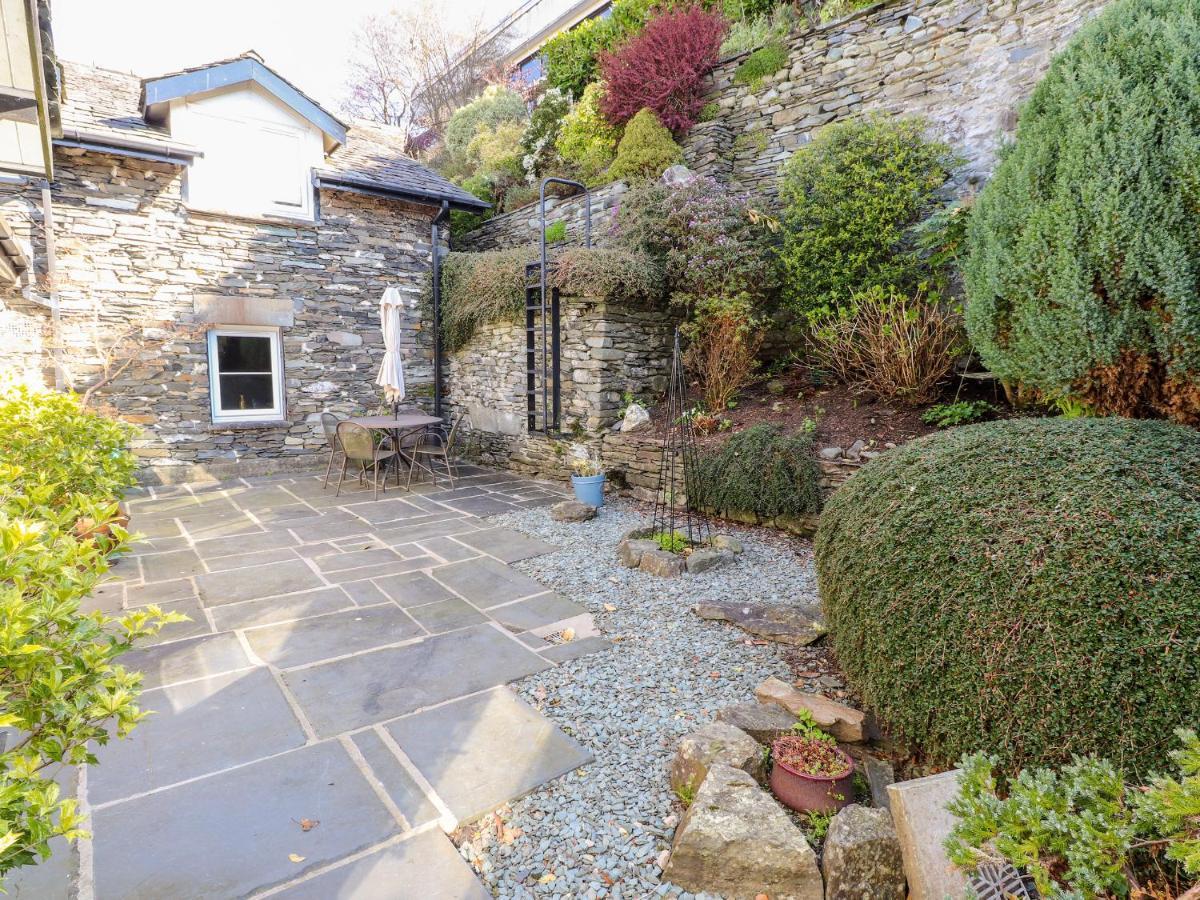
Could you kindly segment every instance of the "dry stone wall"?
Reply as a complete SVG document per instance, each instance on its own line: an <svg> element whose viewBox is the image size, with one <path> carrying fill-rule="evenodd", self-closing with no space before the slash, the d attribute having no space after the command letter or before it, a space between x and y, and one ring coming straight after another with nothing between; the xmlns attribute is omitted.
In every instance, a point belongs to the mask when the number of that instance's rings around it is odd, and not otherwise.
<svg viewBox="0 0 1200 900"><path fill-rule="evenodd" d="M602 245L610 241L613 217L621 196L628 189L624 183L617 181L595 188L590 195L579 194L571 197L547 199L546 221L548 225L558 221L564 222L567 229L567 244L580 245L584 242L586 215L589 205L591 210L593 244ZM454 240L452 249L466 251L482 251L515 247L539 242L541 217L537 203L491 218L477 229Z"/></svg>
<svg viewBox="0 0 1200 900"><path fill-rule="evenodd" d="M386 287L394 284L412 302L400 338L411 396L432 394L432 339L417 311L417 299L430 264L429 208L341 192L321 191L319 223L288 224L213 216L186 209L180 167L78 150L59 150L53 196L64 362L72 383L82 390L96 378L101 357L96 348L130 331L138 346L134 363L98 394L102 405L143 430L133 449L146 468L147 480L189 480L323 465L325 445L318 418L323 409L347 414L377 407L381 397L373 380L383 351L377 302ZM287 324L282 330L286 402L285 419L265 426L214 425L210 417L206 336L201 311L235 307L267 321ZM38 192L34 187L0 186L0 210L17 231L44 276L45 251ZM11 326L48 328L46 311L15 289L0 293L5 317L22 317ZM5 368L31 367L29 358L6 340L0 359ZM42 377L51 379L42 354Z"/></svg>

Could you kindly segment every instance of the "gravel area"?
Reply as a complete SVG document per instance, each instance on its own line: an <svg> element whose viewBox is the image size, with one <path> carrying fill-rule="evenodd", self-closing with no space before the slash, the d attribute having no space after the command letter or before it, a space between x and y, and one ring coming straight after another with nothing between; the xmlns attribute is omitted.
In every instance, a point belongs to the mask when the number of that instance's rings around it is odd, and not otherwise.
<svg viewBox="0 0 1200 900"><path fill-rule="evenodd" d="M726 706L751 700L755 686L770 675L789 677L789 665L781 646L753 641L734 626L699 620L689 608L705 598L815 604L817 591L807 543L747 529L721 529L741 539L746 549L735 564L695 576L664 579L620 567L614 550L623 532L646 521L633 507L619 502L604 509L595 521L579 524L554 523L544 508L489 519L561 546L561 550L514 566L588 608L601 631L617 645L515 683L516 691L595 753L595 762L545 786L459 835L460 851L498 898L549 896L632 898L681 895L680 890L659 882L660 866L670 845L680 809L667 784L667 768L679 738Z"/></svg>

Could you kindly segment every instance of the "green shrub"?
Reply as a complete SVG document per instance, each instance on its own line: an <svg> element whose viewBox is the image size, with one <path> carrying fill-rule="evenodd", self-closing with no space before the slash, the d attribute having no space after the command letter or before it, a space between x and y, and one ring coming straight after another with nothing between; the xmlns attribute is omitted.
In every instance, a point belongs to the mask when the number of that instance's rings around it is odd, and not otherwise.
<svg viewBox="0 0 1200 900"><path fill-rule="evenodd" d="M581 98L587 86L599 78L599 53L613 49L625 39L641 30L651 13L651 8L656 5L654 0L618 0L612 5L610 16L590 18L554 36L542 47L547 83L576 99Z"/></svg>
<svg viewBox="0 0 1200 900"><path fill-rule="evenodd" d="M819 586L839 663L864 700L900 738L910 741L934 764L951 764L966 752L992 752L1009 772L1022 765L1068 762L1074 753L1098 753L1133 771L1159 766L1172 730L1200 720L1200 499L1200 434L1183 426L1116 419L1015 419L950 429L909 442L873 461L833 495L822 514L815 546Z"/></svg>
<svg viewBox="0 0 1200 900"><path fill-rule="evenodd" d="M557 151L557 142L564 120L571 108L570 98L563 92L555 88L549 88L543 92L531 114L520 140L523 167L527 181L532 182L549 175L563 174L563 160Z"/></svg>
<svg viewBox="0 0 1200 900"><path fill-rule="evenodd" d="M795 152L783 168L780 190L784 211L784 246L781 252L788 300L796 310L804 313L835 308L848 302L852 294L882 285L908 293L929 275L922 256L912 245L911 231L931 210L956 161L947 145L927 139L924 121L876 116L831 125L821 130L811 144Z"/></svg>
<svg viewBox="0 0 1200 900"><path fill-rule="evenodd" d="M818 15L821 22L826 23L881 2L881 0L826 0L819 6Z"/></svg>
<svg viewBox="0 0 1200 900"><path fill-rule="evenodd" d="M594 247L590 248L574 247L563 250L554 257L554 266L548 280L551 285L558 288L563 296L585 296L622 302L655 300L661 293L661 272L652 259L643 254L617 248Z"/></svg>
<svg viewBox="0 0 1200 900"><path fill-rule="evenodd" d="M921 418L924 423L942 428L946 428L969 424L984 420L995 413L995 407L986 401L977 400L975 401L959 401L934 405L923 414Z"/></svg>
<svg viewBox="0 0 1200 900"><path fill-rule="evenodd" d="M785 46L787 39L804 21L797 8L784 2L767 11L743 17L730 16L727 10L726 15L732 23L720 49L721 57L727 57L746 52L770 44Z"/></svg>
<svg viewBox="0 0 1200 900"><path fill-rule="evenodd" d="M83 410L74 395L38 393L5 384L0 391L0 566L0 721L9 738L0 752L0 875L49 856L49 841L60 836L73 840L84 835L74 799L61 799L54 777L61 767L97 763L92 748L106 744L113 733L123 738L143 716L136 705L141 675L125 671L114 661L138 639L155 634L164 624L182 619L151 606L114 618L79 611L81 602L104 580L110 557L123 549L129 535L115 521L118 497L133 481L134 461L124 446L132 433L128 427Z"/></svg>
<svg viewBox="0 0 1200 900"><path fill-rule="evenodd" d="M544 233L546 244L564 242L568 235L566 223L562 221L556 221L546 226Z"/></svg>
<svg viewBox="0 0 1200 900"><path fill-rule="evenodd" d="M588 84L581 97L563 120L556 142L557 152L566 163L574 168L585 183L595 184L606 171L615 157L620 131L612 127L599 111L599 100L604 87L599 83Z"/></svg>
<svg viewBox="0 0 1200 900"><path fill-rule="evenodd" d="M451 116L446 126L444 141L444 151L452 157L461 157L467 154L469 145L479 132L508 123L523 123L527 114L525 101L518 93L502 85L489 85L479 97L456 110Z"/></svg>
<svg viewBox="0 0 1200 900"><path fill-rule="evenodd" d="M651 109L643 109L628 122L617 148L615 160L610 167L609 175L615 179L657 178L666 168L682 161L682 149L666 127L662 125Z"/></svg>
<svg viewBox="0 0 1200 900"><path fill-rule="evenodd" d="M809 516L819 511L821 504L818 486L818 471L812 437L806 433L787 434L777 426L760 424L735 433L721 446L701 453L697 460L695 480L698 503L704 508L723 514L753 513L763 519Z"/></svg>
<svg viewBox="0 0 1200 900"><path fill-rule="evenodd" d="M739 65L735 71L733 79L736 83L748 85L751 91L756 92L761 89L764 80L786 66L788 62L787 49L777 44L766 44L748 55Z"/></svg>
<svg viewBox="0 0 1200 900"><path fill-rule="evenodd" d="M1183 748L1172 752L1181 777L1159 776L1146 786L1129 784L1111 763L1091 757L1079 758L1059 772L1042 768L1022 771L1015 779L996 778L994 759L979 753L962 760L959 778L961 793L948 807L958 820L945 844L951 861L971 872L983 864L1003 860L1032 875L1040 896L1064 900L1081 897L1130 896L1134 878L1142 883L1173 876L1171 863L1177 863L1190 877L1200 879L1200 743L1194 731L1179 730Z"/></svg>
<svg viewBox="0 0 1200 900"><path fill-rule="evenodd" d="M969 335L987 366L1003 379L1040 392L1047 399L1074 398L1100 414L1165 416L1190 424L1200 424L1200 234L1195 224L1200 195L1200 6L1196 0L1119 0L1081 29L1067 49L1054 60L1021 113L1016 140L978 200L969 230L969 256L965 268Z"/></svg>

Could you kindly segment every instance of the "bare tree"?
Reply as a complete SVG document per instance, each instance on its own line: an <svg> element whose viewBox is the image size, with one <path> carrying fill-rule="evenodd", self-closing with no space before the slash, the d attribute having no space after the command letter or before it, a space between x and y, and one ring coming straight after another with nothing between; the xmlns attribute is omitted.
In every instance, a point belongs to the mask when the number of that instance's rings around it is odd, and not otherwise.
<svg viewBox="0 0 1200 900"><path fill-rule="evenodd" d="M504 35L490 37L479 16L471 21L447 21L454 6L425 0L363 20L356 33L346 110L353 115L404 127L411 131L432 130L439 133L453 111L474 97L487 79L497 57L503 53Z"/></svg>

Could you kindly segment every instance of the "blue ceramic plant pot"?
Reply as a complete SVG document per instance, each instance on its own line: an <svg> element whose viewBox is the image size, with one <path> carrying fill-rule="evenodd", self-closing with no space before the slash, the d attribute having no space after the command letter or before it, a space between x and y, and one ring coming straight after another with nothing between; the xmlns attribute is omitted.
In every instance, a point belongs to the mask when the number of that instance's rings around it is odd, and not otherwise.
<svg viewBox="0 0 1200 900"><path fill-rule="evenodd" d="M593 476L572 476L572 483L577 500L585 504L598 508L603 506L604 500L604 492L605 474L601 474Z"/></svg>

